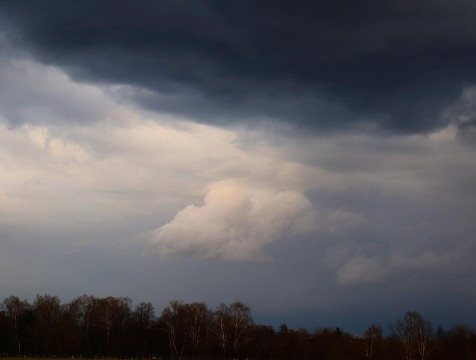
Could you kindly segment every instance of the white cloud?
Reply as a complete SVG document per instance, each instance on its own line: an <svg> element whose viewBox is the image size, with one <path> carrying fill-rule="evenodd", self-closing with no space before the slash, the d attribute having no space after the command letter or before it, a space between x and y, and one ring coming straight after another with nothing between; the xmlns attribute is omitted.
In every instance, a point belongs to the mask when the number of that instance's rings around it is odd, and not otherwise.
<svg viewBox="0 0 476 360"><path fill-rule="evenodd" d="M178 213L171 222L160 227L150 234L150 240L156 250L160 254L183 253L194 253L205 258L214 258L233 261L259 261L263 260L261 253L262 248L278 239L311 232L315 228L316 220L316 214L312 206L302 193L291 191L276 191L263 188L259 188L229 180L211 184L202 206L189 205Z"/></svg>

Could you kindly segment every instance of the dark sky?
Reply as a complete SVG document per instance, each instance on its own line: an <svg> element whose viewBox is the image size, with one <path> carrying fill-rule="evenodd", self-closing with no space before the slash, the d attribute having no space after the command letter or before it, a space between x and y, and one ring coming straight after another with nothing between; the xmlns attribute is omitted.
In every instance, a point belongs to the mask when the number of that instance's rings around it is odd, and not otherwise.
<svg viewBox="0 0 476 360"><path fill-rule="evenodd" d="M475 80L474 64L476 59L476 3L468 1L428 1L424 3L411 1L303 1L298 3L286 1L239 1L235 2L211 1L40 1L1 1L2 24L15 43L26 47L38 60L62 67L78 80L130 84L152 91L148 96L138 95L137 101L156 110L183 114L204 122L223 123L247 118L250 122L269 117L292 123L309 131L353 129L370 127L385 132L419 133L433 130L446 124L447 120L441 118L441 111L455 100L463 88ZM160 98L157 94L168 94L167 101Z"/></svg>
<svg viewBox="0 0 476 360"><path fill-rule="evenodd" d="M390 324L408 310L416 309L435 324L476 323L474 276L476 197L476 3L472 1L177 1L0 1L0 296L16 295L30 299L42 292L57 294L65 301L82 294L129 296L135 301L152 301L159 310L171 300L205 301L212 305L240 300L250 305L257 322L298 327L338 326L359 333L372 323Z"/></svg>

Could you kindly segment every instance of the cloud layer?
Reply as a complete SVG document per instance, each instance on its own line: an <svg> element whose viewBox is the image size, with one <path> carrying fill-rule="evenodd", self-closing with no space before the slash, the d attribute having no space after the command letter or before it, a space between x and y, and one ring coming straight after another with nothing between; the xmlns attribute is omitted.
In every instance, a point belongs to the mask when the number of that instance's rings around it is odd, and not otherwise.
<svg viewBox="0 0 476 360"><path fill-rule="evenodd" d="M473 69L475 61L476 26L474 22L476 7L472 1L455 1L450 4L436 0L428 1L423 4L407 1L345 1L341 3L305 1L297 5L282 1L242 1L232 4L209 0L191 4L181 1L142 2L135 4L125 1L60 1L0 1L3 29L12 43L20 44L40 61L61 66L76 78L93 82L109 82L133 85L149 91L132 94L134 101L160 111L183 115L203 122L227 124L231 121L254 123L267 119L281 120L309 129L346 130L353 129L411 133L427 132L448 124L441 116L441 111L456 99L464 87L476 81Z"/></svg>
<svg viewBox="0 0 476 360"><path fill-rule="evenodd" d="M316 242L331 236L336 242L320 250L341 283L369 283L365 269L383 265L380 280L401 272L387 269L398 254L417 259L426 259L425 254L444 254L450 237L458 231L462 234L455 244L465 246L466 236L471 230L471 201L474 197L475 164L474 148L460 124L471 122L474 103L473 89L468 87L458 104L445 112L453 125L428 135L400 135L381 137L360 134L302 138L242 129L226 130L160 114L145 113L116 99L117 87L78 84L59 69L24 60L12 60L1 64L0 76L8 80L0 84L0 91L23 99L22 103L6 102L1 104L0 150L2 174L0 178L0 195L3 204L1 222L10 226L24 222L66 229L74 224L118 224L129 218L137 234L155 229L152 236L154 247L160 254L181 253L195 254L201 257L240 261L260 260L263 256L261 250L280 239L287 240L311 231ZM65 126L61 119L68 113L80 120ZM457 220L450 221L446 208L459 214ZM345 249L332 261L335 246ZM86 112L81 105L84 100L90 105ZM394 234L403 232L403 238L396 239Z"/></svg>

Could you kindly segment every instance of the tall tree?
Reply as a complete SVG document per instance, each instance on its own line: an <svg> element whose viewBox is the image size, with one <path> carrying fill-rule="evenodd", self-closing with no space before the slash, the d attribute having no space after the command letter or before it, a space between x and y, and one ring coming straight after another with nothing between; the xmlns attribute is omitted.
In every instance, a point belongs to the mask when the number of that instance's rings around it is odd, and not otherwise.
<svg viewBox="0 0 476 360"><path fill-rule="evenodd" d="M405 313L403 320L397 321L395 325L391 327L394 334L399 338L403 345L406 360L413 360L417 356L422 360L423 360L428 356L430 342L433 330L430 322L424 320L422 316L416 311L409 311Z"/></svg>
<svg viewBox="0 0 476 360"><path fill-rule="evenodd" d="M95 304L97 303L96 298L93 296L82 295L82 296L76 298L70 302L69 306L69 310L74 316L77 320L82 328L83 332L83 342L86 349L89 349L89 339L90 331L92 324L93 317Z"/></svg>
<svg viewBox="0 0 476 360"><path fill-rule="evenodd" d="M187 340L191 348L191 355L198 358L201 345L207 342L209 329L212 319L212 314L204 302L195 302L193 303L184 305L184 311L185 319L184 323Z"/></svg>
<svg viewBox="0 0 476 360"><path fill-rule="evenodd" d="M379 343L383 339L382 330L381 326L372 325L365 331L364 336L365 358L370 360L374 359L377 347Z"/></svg>
<svg viewBox="0 0 476 360"><path fill-rule="evenodd" d="M95 309L97 313L96 320L96 325L104 331L106 339L106 351L111 352L111 337L113 330L117 328L124 329L127 319L131 312L130 307L130 299L122 297L118 298L110 296L105 298L96 299L96 304Z"/></svg>
<svg viewBox="0 0 476 360"><path fill-rule="evenodd" d="M59 298L56 296L46 294L42 295L37 295L33 303L34 326L33 329L34 334L33 349L36 352L54 352L57 339L57 326L58 321L61 316L61 304Z"/></svg>
<svg viewBox="0 0 476 360"><path fill-rule="evenodd" d="M137 324L139 329L150 329L151 325L155 318L155 311L152 304L149 302L141 302L136 305L133 314L135 320Z"/></svg>
<svg viewBox="0 0 476 360"><path fill-rule="evenodd" d="M232 319L231 311L229 307L222 303L217 308L214 313L214 320L212 330L217 340L222 353L225 354L229 351L229 344L231 335Z"/></svg>
<svg viewBox="0 0 476 360"><path fill-rule="evenodd" d="M217 308L214 315L214 322L213 331L220 345L221 350L224 354L231 353L235 356L244 345L250 341L249 330L253 323L251 315L250 308L241 302L236 302L227 307L225 304L220 304Z"/></svg>
<svg viewBox="0 0 476 360"><path fill-rule="evenodd" d="M169 341L170 356L172 360L179 359L183 356L185 349L185 329L184 325L185 315L185 308L182 301L175 300L170 302L168 306L163 310L159 320L161 327L161 329L167 333Z"/></svg>
<svg viewBox="0 0 476 360"><path fill-rule="evenodd" d="M60 313L61 305L60 301L58 297L46 294L44 295L37 295L34 301L33 306L34 311L42 318L43 318L50 327L53 327L55 321L58 317Z"/></svg>
<svg viewBox="0 0 476 360"><path fill-rule="evenodd" d="M236 302L230 305L232 317L232 325L233 331L232 336L233 352L235 356L243 346L250 341L249 329L253 325L253 321L251 316L251 312L250 308L246 305L240 302Z"/></svg>
<svg viewBox="0 0 476 360"><path fill-rule="evenodd" d="M151 354L153 350L152 347L153 340L152 329L155 322L155 312L154 308L150 302L141 302L135 306L132 316L134 329L133 337L135 341L138 354L142 356L147 356Z"/></svg>
<svg viewBox="0 0 476 360"><path fill-rule="evenodd" d="M13 331L14 337L17 347L18 354L22 353L21 352L21 343L22 341L20 329L20 322L21 318L30 306L26 300L21 301L18 297L12 295L11 297L5 298L1 306L4 311L10 322L10 325Z"/></svg>

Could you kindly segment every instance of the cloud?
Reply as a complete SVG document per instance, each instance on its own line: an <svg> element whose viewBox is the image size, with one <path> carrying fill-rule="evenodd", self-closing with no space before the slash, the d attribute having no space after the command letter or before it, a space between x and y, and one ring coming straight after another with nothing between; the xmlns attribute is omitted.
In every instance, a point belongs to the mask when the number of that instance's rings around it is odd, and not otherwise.
<svg viewBox="0 0 476 360"><path fill-rule="evenodd" d="M337 4L306 1L297 6L281 1L266 2L242 1L234 4L211 1L204 1L191 4L179 1L143 2L135 5L125 1L65 1L60 2L0 1L3 29L12 43L23 47L41 62L60 66L77 79L100 83L108 82L135 86L149 91L138 93L135 101L158 111L179 114L201 122L227 124L231 122L245 122L253 124L264 119L279 120L319 132L324 130L375 129L388 133L423 133L430 132L447 124L439 113L458 96L465 84L473 84L476 80L474 73L476 30L474 22L476 7L472 1L459 1L448 4L435 0L420 3L370 0L363 4L348 0Z"/></svg>
<svg viewBox="0 0 476 360"><path fill-rule="evenodd" d="M325 230L331 233L343 233L351 229L365 225L365 219L359 214L344 210L345 209L338 209L327 216L325 222L324 226Z"/></svg>
<svg viewBox="0 0 476 360"><path fill-rule="evenodd" d="M0 106L0 227L26 231L97 231L87 241L113 242L115 237L100 235L105 231L118 231L124 244L142 232L152 231L156 251L163 254L185 253L204 258L239 261L257 261L269 258L291 259L307 241L314 244L313 264L331 272L340 284L373 283L415 273L427 276L441 272L448 274L458 256L464 271L474 271L468 262L475 249L445 257L449 247L467 243L474 232L473 218L476 172L474 147L468 146L460 137L460 114L455 107L445 114L452 125L429 134L380 136L350 133L319 136L306 136L246 128L225 129L159 113L148 112L122 100L121 91L136 91L133 87L79 83L58 68L39 64L31 60L0 61L0 92L12 96ZM465 112L471 116L471 91L469 87L461 101ZM226 187L235 201L218 196ZM372 268L384 271L372 277ZM294 252L281 249L294 246ZM309 226L308 215L314 219Z"/></svg>
<svg viewBox="0 0 476 360"><path fill-rule="evenodd" d="M271 311L301 316L307 327L331 317L355 318L356 308L364 327L378 297L391 322L396 313L436 298L435 307L458 309L463 322L474 306L476 170L474 123L474 4L467 2L379 2L378 6L353 2L337 10L332 3L319 3L320 11L305 3L286 11L283 3L242 2L224 5L217 2L147 2L131 5L127 2L45 2L41 4L0 0L0 143L0 194L1 292L28 295L31 289L72 297L82 291L140 297L165 305L171 298L196 300L198 296L211 304L240 298L262 314Z"/></svg>
<svg viewBox="0 0 476 360"><path fill-rule="evenodd" d="M459 135L465 140L472 144L476 144L476 87L472 86L473 87L466 87L461 96L452 106L450 106L445 110L444 115L451 123L457 126Z"/></svg>
<svg viewBox="0 0 476 360"><path fill-rule="evenodd" d="M425 271L434 272L457 271L458 267L458 259L461 259L462 253L464 248L459 243L457 248L451 251L439 252L432 250L427 250L417 255L405 255L401 253L396 253L389 259L388 264L391 269L396 272L409 271Z"/></svg>
<svg viewBox="0 0 476 360"><path fill-rule="evenodd" d="M337 271L337 283L343 285L368 284L378 283L384 280L386 276L386 270L382 264L375 258L362 255L353 257L343 266Z"/></svg>
<svg viewBox="0 0 476 360"><path fill-rule="evenodd" d="M116 226L120 223L142 230L156 227L157 223L139 228L152 219L160 224L171 218L175 212L187 204L199 201L205 194L207 184L230 178L250 185L254 192L253 199L269 206L265 193L256 189L268 187L280 198L293 194L303 194L316 176L315 170L307 166L277 158L272 146L258 143L245 143L243 139L247 132L226 130L160 114L143 112L131 105L122 103L115 98L117 87L99 86L75 82L58 68L42 65L29 60L11 59L0 63L0 77L7 81L0 82L0 92L10 96L9 101L0 102L0 195L3 206L0 210L0 225L64 229L88 226Z"/></svg>
<svg viewBox="0 0 476 360"><path fill-rule="evenodd" d="M178 212L171 222L160 227L149 235L150 242L158 253L164 255L176 253L193 253L205 258L212 258L233 261L260 261L265 259L260 252L262 248L278 240L312 232L315 228L317 215L312 206L303 194L292 191L277 191L245 185L232 180L211 183L202 206L190 205Z"/></svg>
<svg viewBox="0 0 476 360"><path fill-rule="evenodd" d="M353 255L337 270L336 282L340 285L368 285L382 283L389 278L400 275L417 274L425 273L434 274L443 274L447 273L454 274L461 273L463 267L460 262L463 257L463 252L469 248L466 245L458 244L456 249L447 251L424 250L417 254L403 254L399 249L388 258L383 260L381 256ZM335 251L331 255L336 257Z"/></svg>
<svg viewBox="0 0 476 360"><path fill-rule="evenodd" d="M66 73L55 67L42 65L30 60L1 57L0 62L0 111L7 122L12 125L20 125L25 123L44 124L84 124L93 123L104 119L109 115L108 111L113 107L112 101L107 98L100 87L87 84L74 83Z"/></svg>

